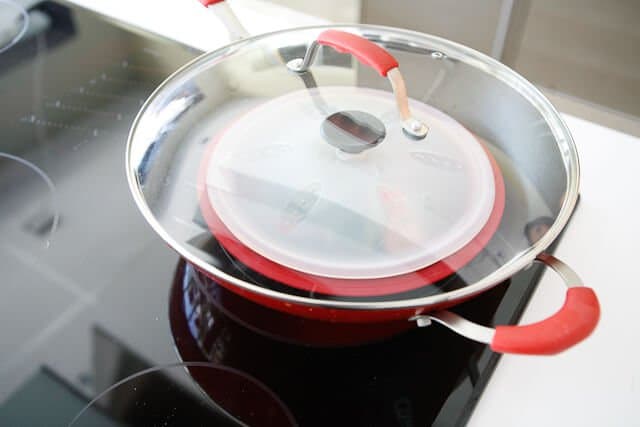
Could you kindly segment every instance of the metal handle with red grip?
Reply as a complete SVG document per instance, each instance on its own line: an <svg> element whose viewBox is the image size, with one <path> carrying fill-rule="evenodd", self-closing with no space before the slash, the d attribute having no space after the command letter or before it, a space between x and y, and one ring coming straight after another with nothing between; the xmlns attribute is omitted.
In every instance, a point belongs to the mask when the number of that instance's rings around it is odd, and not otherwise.
<svg viewBox="0 0 640 427"><path fill-rule="evenodd" d="M507 326L499 326L494 329L479 325L448 311L442 311L414 318L420 326L426 326L433 320L444 325L466 337L484 343L489 344L492 350L502 353L537 355L549 355L558 353L567 349L582 341L590 335L598 324L600 313L600 306L595 292L590 288L584 287L576 274L565 264L553 256L544 253L539 255L536 259L555 270L563 279L569 288L566 294L565 302L558 312L546 319L529 325Z"/></svg>
<svg viewBox="0 0 640 427"><path fill-rule="evenodd" d="M399 70L398 61L384 48L361 36L343 31L330 29L321 32L308 48L304 58L297 58L286 63L289 69L297 73L306 73L317 55L318 48L322 45L330 46L339 52L351 54L364 64L373 68L383 77L387 77L390 81L402 122L403 129L409 135L417 139L421 139L425 137L428 131L428 127L412 115L409 106L405 82Z"/></svg>
<svg viewBox="0 0 640 427"><path fill-rule="evenodd" d="M493 351L504 353L549 355L560 352L578 343L590 335L598 323L600 310L597 298L593 290L586 287L574 287L567 290L565 302L560 310L550 317L542 321L527 325L515 326L499 326L495 328L495 333L490 345Z"/></svg>
<svg viewBox="0 0 640 427"><path fill-rule="evenodd" d="M399 66L398 62L388 51L367 39L348 32L333 30L326 30L321 33L316 40L317 44L329 46L341 53L350 53L362 63L375 69L382 77L386 77L390 70Z"/></svg>

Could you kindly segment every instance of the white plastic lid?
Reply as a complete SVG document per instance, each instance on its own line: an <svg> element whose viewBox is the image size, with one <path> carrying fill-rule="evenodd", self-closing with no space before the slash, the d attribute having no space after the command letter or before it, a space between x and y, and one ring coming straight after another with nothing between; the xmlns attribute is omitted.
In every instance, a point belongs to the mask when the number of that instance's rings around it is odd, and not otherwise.
<svg viewBox="0 0 640 427"><path fill-rule="evenodd" d="M296 91L271 100L242 116L216 138L208 166L206 180L209 203L221 221L241 243L264 257L289 268L318 276L351 279L364 279L394 276L424 268L454 253L475 237L487 221L493 208L495 195L495 181L491 165L483 148L475 137L454 119L434 108L412 99L410 105L415 117L430 126L426 139L416 140L404 134L392 93L367 88L324 86L320 88ZM377 146L357 154L345 153L329 140L332 136L322 130L328 116L341 111L362 112L377 118L384 126L384 137Z"/></svg>

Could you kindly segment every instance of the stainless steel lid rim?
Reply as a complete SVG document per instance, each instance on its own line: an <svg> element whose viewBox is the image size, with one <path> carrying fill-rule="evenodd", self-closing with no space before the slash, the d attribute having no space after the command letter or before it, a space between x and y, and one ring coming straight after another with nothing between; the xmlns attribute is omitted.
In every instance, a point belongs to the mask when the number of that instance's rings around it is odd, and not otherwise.
<svg viewBox="0 0 640 427"><path fill-rule="evenodd" d="M443 39L406 30L391 29L387 27L364 25L328 25L286 30L254 37L237 42L218 50L204 54L187 64L163 82L147 100L135 119L128 137L126 155L127 177L135 202L152 228L184 258L196 267L221 280L250 292L283 301L304 306L351 310L386 310L420 308L473 296L503 281L531 263L539 253L545 250L558 235L568 220L577 200L579 177L579 165L576 149L568 129L554 108L538 89L504 65L485 55L463 46ZM329 301L284 294L280 292L270 290L234 277L200 260L172 237L161 225L145 202L136 170L131 167L132 145L135 132L147 110L159 97L166 88L180 82L182 72L212 58L221 61L224 55L254 41L280 34L305 30L322 30L329 28L351 29L360 32L368 30L386 30L394 33L394 40L396 35L428 41L435 49L441 49L450 58L457 59L461 58L506 83L530 102L546 121L554 135L564 163L567 182L567 189L556 219L547 233L539 240L498 269L471 285L439 295L390 301ZM420 46L419 41L413 41Z"/></svg>

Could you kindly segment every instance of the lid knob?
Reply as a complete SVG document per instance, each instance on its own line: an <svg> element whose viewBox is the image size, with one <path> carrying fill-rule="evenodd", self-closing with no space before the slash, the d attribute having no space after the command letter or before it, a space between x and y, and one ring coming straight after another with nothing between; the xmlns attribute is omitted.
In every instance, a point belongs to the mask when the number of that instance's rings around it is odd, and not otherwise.
<svg viewBox="0 0 640 427"><path fill-rule="evenodd" d="M345 153L356 154L379 145L387 134L383 123L376 117L366 112L353 110L348 110L331 114L322 122L322 131L327 142Z"/></svg>

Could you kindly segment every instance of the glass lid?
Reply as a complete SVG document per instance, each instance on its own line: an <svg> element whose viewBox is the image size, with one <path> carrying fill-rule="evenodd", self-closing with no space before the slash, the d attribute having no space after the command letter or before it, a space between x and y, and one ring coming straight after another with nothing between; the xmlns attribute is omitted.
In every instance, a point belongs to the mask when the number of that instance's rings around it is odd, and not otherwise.
<svg viewBox="0 0 640 427"><path fill-rule="evenodd" d="M502 65L470 49L431 36L400 30L367 26L346 26L283 31L241 41L198 58L170 77L148 100L133 126L129 140L127 171L135 200L155 230L195 266L220 279L266 294L335 301L384 301L423 298L474 285L490 276L494 283L511 275L559 232L577 195L577 159L568 133L548 102L526 81ZM532 222L548 224L532 236L528 231Z"/></svg>

